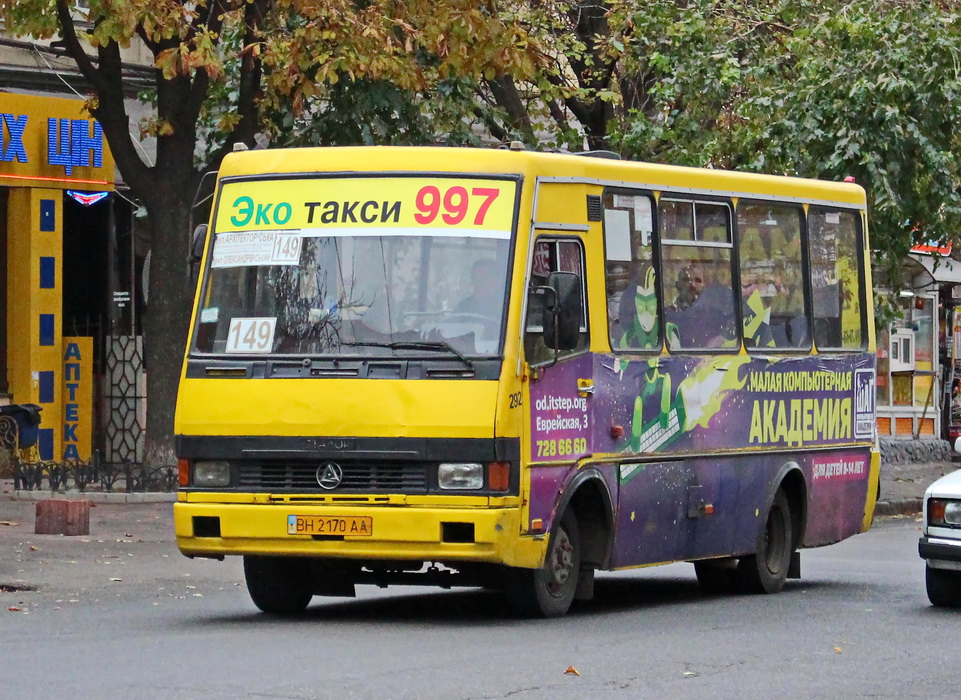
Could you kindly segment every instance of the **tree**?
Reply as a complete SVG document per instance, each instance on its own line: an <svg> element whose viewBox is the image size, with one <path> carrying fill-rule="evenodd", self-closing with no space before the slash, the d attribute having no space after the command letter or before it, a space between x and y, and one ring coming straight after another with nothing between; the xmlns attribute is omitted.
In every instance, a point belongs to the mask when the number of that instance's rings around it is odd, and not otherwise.
<svg viewBox="0 0 961 700"><path fill-rule="evenodd" d="M961 138L955 126L961 119L961 25L955 4L904 0L809 0L803 3L695 3L675 9L675 22L633 38L624 54L656 74L646 103L624 113L618 145L632 157L703 166L713 166L839 180L850 175L867 190L876 268L894 285L899 285L903 263L912 245L924 239L958 244L961 227ZM638 26L651 15L646 9L621 26ZM692 14L695 5L711 11ZM695 40L676 41L679 34Z"/></svg>
<svg viewBox="0 0 961 700"><path fill-rule="evenodd" d="M521 27L502 22L491 3L456 0L393 2L389 0L89 0L85 9L65 0L0 0L9 32L42 38L59 35L94 91L88 101L89 112L99 121L125 183L143 207L152 242L149 305L145 318L148 376L147 462L166 465L173 461L173 413L192 293L184 283L190 204L202 176L240 142L251 146L262 125L263 110L291 107L296 114L305 100L344 80L386 81L405 89L426 89L435 81L462 75L472 78L531 69L538 55ZM152 55L156 69L154 119L140 126L144 134L156 137L155 162L145 161L133 135L123 92L121 48L140 40Z"/></svg>
<svg viewBox="0 0 961 700"><path fill-rule="evenodd" d="M961 123L961 7L947 0L764 0L605 0L530 0L511 7L511 16L520 17L550 60L531 82L519 82L507 75L476 85L478 105L494 105L487 121L540 145L615 149L624 157L657 162L736 169L839 180L851 175L867 189L876 268L895 286L911 245L922 240L961 243L961 138L955 125Z"/></svg>
<svg viewBox="0 0 961 700"><path fill-rule="evenodd" d="M744 108L745 117L755 119L761 109L766 111L766 126L742 142L746 152L753 142L765 142L764 157L750 160L746 166L774 168L804 176L835 178L851 175L868 190L873 248L881 253L874 266L896 285L900 283L900 272L911 245L926 241L953 242L957 252L961 229L961 134L956 125L961 123L961 22L957 4L914 0L855 0L797 28L785 43L794 60L786 72L765 81L765 89Z"/></svg>

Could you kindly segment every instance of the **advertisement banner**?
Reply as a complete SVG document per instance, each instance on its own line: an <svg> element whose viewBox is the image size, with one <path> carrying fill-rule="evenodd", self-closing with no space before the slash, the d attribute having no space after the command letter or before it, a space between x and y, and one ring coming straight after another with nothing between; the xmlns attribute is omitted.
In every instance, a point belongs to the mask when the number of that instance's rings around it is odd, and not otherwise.
<svg viewBox="0 0 961 700"><path fill-rule="evenodd" d="M263 255L284 255L283 245L276 243L275 237L294 234L305 237L330 236L393 235L469 236L509 239L513 224L517 186L514 180L456 177L366 177L362 178L296 178L227 182L222 187L215 217L218 245L255 249ZM263 236L219 240L225 233L242 231L267 233Z"/></svg>

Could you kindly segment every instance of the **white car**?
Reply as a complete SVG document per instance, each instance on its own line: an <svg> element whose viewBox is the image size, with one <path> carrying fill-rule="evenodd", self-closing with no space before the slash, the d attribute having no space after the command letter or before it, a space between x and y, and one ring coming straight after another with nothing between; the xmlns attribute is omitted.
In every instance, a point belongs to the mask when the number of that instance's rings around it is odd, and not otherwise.
<svg viewBox="0 0 961 700"><path fill-rule="evenodd" d="M919 541L919 554L926 562L926 591L931 604L941 607L961 607L961 470L957 470L942 477L928 487L923 498L923 523L922 536Z"/></svg>

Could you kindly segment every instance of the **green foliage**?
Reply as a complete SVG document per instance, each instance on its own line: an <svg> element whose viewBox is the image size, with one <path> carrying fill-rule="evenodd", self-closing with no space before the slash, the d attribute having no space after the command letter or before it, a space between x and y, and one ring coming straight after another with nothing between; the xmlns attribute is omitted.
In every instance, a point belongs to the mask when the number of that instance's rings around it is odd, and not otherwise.
<svg viewBox="0 0 961 700"><path fill-rule="evenodd" d="M278 4L277 12L285 17L280 31L276 22L264 34L265 93L262 102L266 131L273 145L446 144L478 144L484 129L476 126L496 111L475 104L478 87L488 77L506 74L533 75L537 54L520 25L510 17L499 15L486 4L467 0L391 2L377 0L366 3L297 0Z"/></svg>
<svg viewBox="0 0 961 700"><path fill-rule="evenodd" d="M288 109L280 108L268 115L273 120L271 126L271 142L276 145L289 146L390 145L413 145L435 143L435 123L416 94L398 87L391 82L360 78L352 80L342 78L324 90L322 99L305 101L303 110L298 114Z"/></svg>
<svg viewBox="0 0 961 700"><path fill-rule="evenodd" d="M874 247L882 253L878 262L893 280L911 245L924 240L957 242L961 221L961 140L954 125L961 122L961 82L958 61L961 51L961 23L957 14L943 10L936 3L915 1L855 0L838 12L826 14L791 38L785 47L796 59L781 81L768 80L765 91L776 111L759 137L767 141L766 156L768 166L806 176L837 178L852 175L868 190ZM761 165L757 159L748 167Z"/></svg>
<svg viewBox="0 0 961 700"><path fill-rule="evenodd" d="M912 244L924 239L956 242L961 226L961 142L954 125L961 122L961 25L953 3L941 4L916 0L810 0L804 3L694 2L682 5L659 0L628 13L630 3L621 4L619 24L627 34L624 62L635 84L643 85L643 98L611 125L617 146L630 157L692 165L725 167L830 179L852 176L867 189L877 268L896 286L900 267Z"/></svg>
<svg viewBox="0 0 961 700"><path fill-rule="evenodd" d="M54 0L6 0L0 3L6 27L14 34L20 36L31 36L42 39L46 39L56 35L59 27L59 23Z"/></svg>

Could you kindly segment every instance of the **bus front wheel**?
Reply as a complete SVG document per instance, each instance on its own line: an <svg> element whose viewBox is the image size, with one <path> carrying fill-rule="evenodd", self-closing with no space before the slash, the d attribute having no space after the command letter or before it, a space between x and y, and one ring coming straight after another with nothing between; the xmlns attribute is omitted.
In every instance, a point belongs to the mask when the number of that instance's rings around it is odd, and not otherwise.
<svg viewBox="0 0 961 700"><path fill-rule="evenodd" d="M288 558L246 555L244 559L244 571L247 588L253 603L263 612L276 615L292 615L301 613L306 609L313 595L311 587L310 568L306 561Z"/></svg>
<svg viewBox="0 0 961 700"><path fill-rule="evenodd" d="M794 545L794 535L789 501L783 490L779 488L767 514L764 528L760 536L756 553L741 558L738 563L738 571L740 587L744 592L761 593L776 593L782 589L786 580Z"/></svg>
<svg viewBox="0 0 961 700"><path fill-rule="evenodd" d="M548 550L543 567L539 569L510 569L506 593L513 609L520 615L526 617L559 617L566 614L574 599L578 581L581 557L580 539L577 520L572 511L568 510L551 536Z"/></svg>

